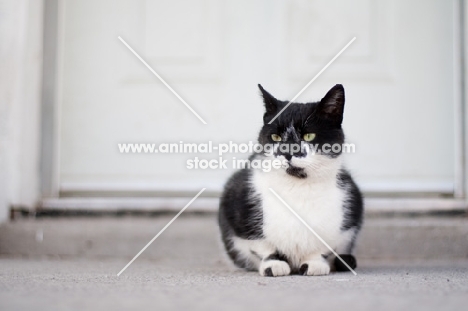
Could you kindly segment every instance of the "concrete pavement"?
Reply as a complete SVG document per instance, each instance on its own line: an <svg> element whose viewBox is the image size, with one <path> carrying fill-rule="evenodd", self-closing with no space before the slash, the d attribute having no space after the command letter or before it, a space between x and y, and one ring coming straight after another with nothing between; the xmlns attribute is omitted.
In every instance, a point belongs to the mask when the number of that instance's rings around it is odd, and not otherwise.
<svg viewBox="0 0 468 311"><path fill-rule="evenodd" d="M359 247L357 276L347 273L338 273L322 277L291 276L278 278L265 278L255 273L236 270L226 263L218 241L216 223L213 215L204 216L184 215L178 219L118 278L117 274L140 249L170 220L171 216L152 218L119 217L105 218L50 218L21 220L0 226L0 310L143 310L147 309L162 310L297 310L302 309L391 310L400 309L423 310L464 310L468 302L468 263L466 219L382 219L368 220Z"/></svg>
<svg viewBox="0 0 468 311"><path fill-rule="evenodd" d="M223 310L304 310L324 309L367 310L465 310L468 300L468 263L435 263L411 265L403 264L375 264L365 263L357 270L358 275L354 276L350 273L342 273L321 277L292 276L276 278L264 278L253 272L233 271L223 264L215 261L195 262L190 260L162 261L143 259L136 260L119 278L116 274L128 262L124 260L72 259L4 259L0 259L0 310L7 310Z"/></svg>

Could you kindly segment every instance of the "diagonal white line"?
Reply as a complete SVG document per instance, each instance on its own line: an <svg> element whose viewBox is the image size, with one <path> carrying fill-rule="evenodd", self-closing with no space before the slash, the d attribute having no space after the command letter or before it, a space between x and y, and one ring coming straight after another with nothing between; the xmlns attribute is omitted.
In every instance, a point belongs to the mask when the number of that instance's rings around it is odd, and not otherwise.
<svg viewBox="0 0 468 311"><path fill-rule="evenodd" d="M189 206L200 196L202 192L206 190L206 188L204 188L189 202L188 202L186 206L176 215L172 219L148 244L128 263L117 275L118 276L119 276L137 259L154 241L172 224Z"/></svg>
<svg viewBox="0 0 468 311"><path fill-rule="evenodd" d="M312 79L312 80L307 83L296 96L294 96L284 108L279 112L276 115L268 124L271 124L283 111L287 109L287 107L305 91L322 73L340 56L351 44L355 41L356 37L353 37L351 41L335 55L330 62L327 63L324 68L317 73Z"/></svg>
<svg viewBox="0 0 468 311"><path fill-rule="evenodd" d="M146 61L142 59L142 57L128 45L124 39L119 36L118 35L118 38L135 56L153 73L170 91L188 108L203 124L207 124L192 108L190 105L188 105L184 99L176 93L174 89L168 84L166 82L163 78L150 67Z"/></svg>
<svg viewBox="0 0 468 311"><path fill-rule="evenodd" d="M308 223L302 219L283 199L271 188L268 189L288 208L305 226L323 243L344 265L356 276L358 274L337 254L314 230L307 224Z"/></svg>

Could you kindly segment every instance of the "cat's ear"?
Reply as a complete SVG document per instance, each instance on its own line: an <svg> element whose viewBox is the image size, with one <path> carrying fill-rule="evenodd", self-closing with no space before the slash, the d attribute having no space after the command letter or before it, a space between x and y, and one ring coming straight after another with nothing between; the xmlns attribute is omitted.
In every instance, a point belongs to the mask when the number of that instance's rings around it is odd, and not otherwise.
<svg viewBox="0 0 468 311"><path fill-rule="evenodd" d="M278 100L269 93L259 84L258 85L258 86L261 92L263 99L265 107L266 112L265 115L276 113L278 105Z"/></svg>
<svg viewBox="0 0 468 311"><path fill-rule="evenodd" d="M320 102L318 106L319 112L321 116L332 121L337 124L341 125L343 118L344 107L345 101L345 94L343 86L341 84L337 84L330 89Z"/></svg>

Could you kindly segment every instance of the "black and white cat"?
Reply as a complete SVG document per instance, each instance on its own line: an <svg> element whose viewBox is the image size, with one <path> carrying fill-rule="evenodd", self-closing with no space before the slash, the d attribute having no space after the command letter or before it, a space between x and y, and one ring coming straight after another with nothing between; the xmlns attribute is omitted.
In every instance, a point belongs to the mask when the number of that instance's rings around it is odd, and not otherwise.
<svg viewBox="0 0 468 311"><path fill-rule="evenodd" d="M269 189L273 189L332 249L352 268L356 268L356 261L352 254L357 235L361 228L363 213L363 202L361 193L342 163L341 150L330 150L329 145L344 144L344 134L341 126L345 100L343 85L335 85L321 101L306 104L292 103L270 125L269 123L288 103L276 99L259 85L266 110L263 118L264 124L260 132L258 140L261 145L272 144L276 147L273 152L255 153L249 158L265 160L281 159L286 165L268 172L259 169L245 168L235 173L226 184L220 203L219 216L219 224L224 245L229 256L236 266L250 270L258 270L262 276L281 276L296 273L307 275L327 275L333 267L339 271L347 270L346 266L336 259L331 251L299 221ZM300 144L316 148L302 148L295 152L281 152L287 148L277 148L285 145Z"/></svg>

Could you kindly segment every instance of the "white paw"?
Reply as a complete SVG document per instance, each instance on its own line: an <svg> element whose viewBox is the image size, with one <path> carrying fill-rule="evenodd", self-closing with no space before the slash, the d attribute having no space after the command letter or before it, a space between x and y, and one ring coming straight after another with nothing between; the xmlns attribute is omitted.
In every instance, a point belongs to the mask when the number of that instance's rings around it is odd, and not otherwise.
<svg viewBox="0 0 468 311"><path fill-rule="evenodd" d="M288 275L292 272L291 271L290 267L287 262L278 260L266 260L268 261L264 261L260 264L259 271L260 275L265 276L283 276Z"/></svg>
<svg viewBox="0 0 468 311"><path fill-rule="evenodd" d="M314 260L312 261L308 261L303 263L300 268L300 274L304 275L313 276L328 275L330 272L330 267L329 263L324 260Z"/></svg>

